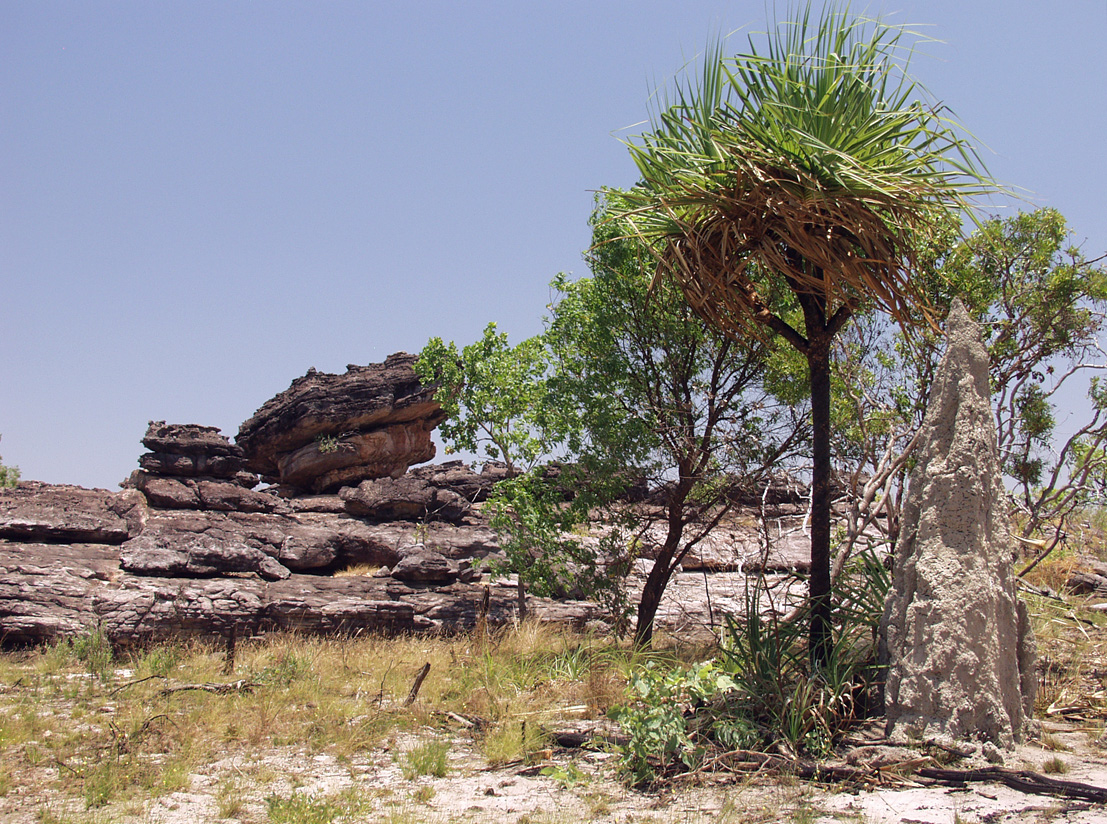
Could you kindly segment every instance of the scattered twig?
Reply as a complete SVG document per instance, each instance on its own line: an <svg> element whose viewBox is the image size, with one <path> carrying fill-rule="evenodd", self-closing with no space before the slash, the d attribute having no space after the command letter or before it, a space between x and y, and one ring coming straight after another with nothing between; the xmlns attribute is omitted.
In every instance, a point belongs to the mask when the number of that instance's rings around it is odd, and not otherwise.
<svg viewBox="0 0 1107 824"><path fill-rule="evenodd" d="M1107 788L1071 781L1055 779L1027 770L1011 770L998 767L980 768L981 769L959 770L929 768L919 769L919 775L945 784L960 785L970 782L984 782L995 781L1022 792L1080 799L1100 803L1107 803Z"/></svg>
<svg viewBox="0 0 1107 824"><path fill-rule="evenodd" d="M386 680L394 665L394 660L390 660L387 668L381 679L380 686L377 697L377 702L378 710L382 708L384 697Z"/></svg>
<svg viewBox="0 0 1107 824"><path fill-rule="evenodd" d="M407 707L413 704L417 698L420 689L424 681L430 670L431 666L429 662L426 662L417 675L406 699L403 706Z"/></svg>
<svg viewBox="0 0 1107 824"><path fill-rule="evenodd" d="M446 711L444 715L455 722L468 729L471 729L479 726L478 722L473 721L466 717L451 711Z"/></svg>

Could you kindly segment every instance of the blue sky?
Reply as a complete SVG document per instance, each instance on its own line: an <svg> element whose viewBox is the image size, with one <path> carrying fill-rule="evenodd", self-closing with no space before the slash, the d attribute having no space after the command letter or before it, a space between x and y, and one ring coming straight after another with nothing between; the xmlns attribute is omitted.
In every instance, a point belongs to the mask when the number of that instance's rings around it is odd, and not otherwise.
<svg viewBox="0 0 1107 824"><path fill-rule="evenodd" d="M467 344L493 319L516 340L539 331L550 279L561 270L581 275L594 189L633 184L634 166L619 139L647 116L647 98L717 33L766 28L763 2L630 0L550 3L532 2L35 2L3 1L0 13L0 454L30 479L113 488L135 468L148 419L219 426L231 437L258 406L312 366L328 372L420 348L433 334ZM901 0L856 6L944 41L923 46L912 71L975 135L992 174L1039 205L1060 208L1090 258L1107 251L1107 47L1106 0L984 2Z"/></svg>

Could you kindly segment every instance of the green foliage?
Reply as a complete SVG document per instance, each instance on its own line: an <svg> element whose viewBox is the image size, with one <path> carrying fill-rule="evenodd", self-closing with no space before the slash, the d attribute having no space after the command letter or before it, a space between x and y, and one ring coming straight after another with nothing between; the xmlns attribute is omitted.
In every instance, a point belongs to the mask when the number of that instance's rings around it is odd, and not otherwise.
<svg viewBox="0 0 1107 824"><path fill-rule="evenodd" d="M1013 502L1021 511L1022 534L1062 531L1069 512L1096 501L1107 475L1107 397L1094 377L1089 382L1090 413L1082 420L1065 415L1070 438L1059 440L1057 402L1069 386L1107 365L1099 346L1107 314L1107 272L1065 244L1069 235L1063 216L1050 208L984 222L970 238L958 242L952 228L925 246L917 276L937 312L946 313L953 298L958 295L981 325L990 356L997 449ZM842 476L880 480L893 523L911 462L904 459L909 442L922 420L934 370L945 344L943 337L919 325L910 340L884 318L872 313L858 317L839 344L835 364L835 457ZM877 477L891 470L886 485Z"/></svg>
<svg viewBox="0 0 1107 824"><path fill-rule="evenodd" d="M923 100L925 93L905 71L911 52L900 42L909 31L851 13L846 3L827 3L817 11L811 1L791 7L782 20L735 57L724 56L722 42L708 49L699 75L679 79L645 134L628 144L642 180L628 192L610 192L612 217L656 257L659 277L671 279L705 322L737 341L753 337L782 339L805 357L811 398L811 502L810 655L824 661L832 651L831 483L832 383L829 364L835 339L858 310L874 305L906 324L923 298L913 277L920 241L961 211L970 197L993 187L976 166L975 152L949 114Z"/></svg>
<svg viewBox="0 0 1107 824"><path fill-rule="evenodd" d="M440 386L436 396L448 417L440 427L440 433L452 450L467 450L506 463L511 473L528 469L547 451L547 444L536 434L539 422L535 416L544 388L547 365L544 343L540 337L531 338L513 347L509 345L506 333L496 333L496 323L489 323L480 340L459 350L453 342L447 345L438 337L432 338L423 349L414 369L422 381Z"/></svg>
<svg viewBox="0 0 1107 824"><path fill-rule="evenodd" d="M628 681L633 703L612 712L630 740L621 753L624 768L635 783L651 783L681 765L694 770L709 752L767 748L771 744L819 758L830 754L835 741L855 719L874 709L879 669L875 664L877 631L891 577L879 557L870 552L860 554L847 568L838 588L840 628L836 635L834 653L817 669L812 671L803 620L782 621L773 610L762 613L760 581L750 581L743 619L728 616L719 658L687 669L666 669L650 661L636 670Z"/></svg>
<svg viewBox="0 0 1107 824"><path fill-rule="evenodd" d="M588 522L591 506L598 502L594 489L582 488L567 502L565 490L538 469L497 483L487 503L491 526L500 536L506 563L488 562L493 576L515 571L533 594L546 597L588 597L603 604L618 626L622 623L627 610L624 578L628 571L629 558L612 530L593 539L575 533L576 525Z"/></svg>
<svg viewBox="0 0 1107 824"><path fill-rule="evenodd" d="M319 452L325 454L337 452L339 448L339 442L337 437L333 435L328 435L320 434L316 439L316 445Z"/></svg>
<svg viewBox="0 0 1107 824"><path fill-rule="evenodd" d="M83 665L88 673L102 680L107 678L111 673L114 660L114 652L109 638L99 625L95 625L84 633L70 638L58 640L50 651L51 657L62 664L71 662Z"/></svg>
<svg viewBox="0 0 1107 824"><path fill-rule="evenodd" d="M0 462L0 488L13 487L18 483L20 476L19 468L7 466Z"/></svg>
<svg viewBox="0 0 1107 824"><path fill-rule="evenodd" d="M342 806L330 798L324 797L317 798L302 792L296 792L286 798L274 795L269 796L266 800L268 819L273 824L331 824L343 811Z"/></svg>
<svg viewBox="0 0 1107 824"><path fill-rule="evenodd" d="M623 581L642 536L656 525L666 537L656 553L653 581L638 606L638 641L649 642L657 603L686 549L706 531L684 531L689 523L711 523L729 507L733 488L762 474L793 449L802 428L797 412L765 391L768 348L754 339L737 343L705 327L670 283L652 288L646 266L648 255L639 243L623 238L617 224L606 219L602 203L593 220L592 277L574 280L560 274L551 284L558 298L551 304L544 333L514 348L490 324L481 341L461 349L434 338L423 351L417 368L425 379L439 381L445 411L452 417L441 429L451 448L475 450L482 445L521 473L497 485L488 507L508 560L496 573L514 571L536 594L577 594L601 599L618 620L627 613ZM615 503L633 482L663 489L662 506L631 523ZM532 467L539 457L564 457L556 473ZM580 536L577 525L604 525Z"/></svg>
<svg viewBox="0 0 1107 824"><path fill-rule="evenodd" d="M707 706L715 699L736 688L734 680L713 661L697 664L688 669L665 669L650 661L632 675L627 686L635 702L612 710L611 715L621 726L629 741L621 752L622 765L635 784L650 783L679 762L689 769L697 768L705 751L699 730L689 723L695 712Z"/></svg>

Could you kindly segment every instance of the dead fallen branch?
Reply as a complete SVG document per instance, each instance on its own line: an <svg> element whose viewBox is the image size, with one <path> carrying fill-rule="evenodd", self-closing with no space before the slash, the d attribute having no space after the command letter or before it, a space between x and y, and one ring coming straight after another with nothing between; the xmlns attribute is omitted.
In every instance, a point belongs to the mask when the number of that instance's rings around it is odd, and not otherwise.
<svg viewBox="0 0 1107 824"><path fill-rule="evenodd" d="M224 694L250 692L261 684L255 682L243 679L230 683L214 683L192 684L164 687L159 694L164 696L179 692L194 690L220 694Z"/></svg>
<svg viewBox="0 0 1107 824"><path fill-rule="evenodd" d="M108 692L109 697L115 695L127 688L155 679L165 679L165 676L157 675L155 674L129 681L122 684Z"/></svg>
<svg viewBox="0 0 1107 824"><path fill-rule="evenodd" d="M962 786L970 782L998 782L1017 790L1028 793L1078 799L1100 803L1107 803L1107 789L1078 782L1055 779L1027 770L1013 770L997 767L959 770L932 768L920 769L918 773L921 777L928 778L944 784Z"/></svg>
<svg viewBox="0 0 1107 824"><path fill-rule="evenodd" d="M706 761L695 774L724 771L743 774L764 773L792 776L821 783L863 786L914 785L909 776L920 762L929 763L929 758L918 759L881 765L857 766L821 763L813 760L750 750L734 750L717 755Z"/></svg>

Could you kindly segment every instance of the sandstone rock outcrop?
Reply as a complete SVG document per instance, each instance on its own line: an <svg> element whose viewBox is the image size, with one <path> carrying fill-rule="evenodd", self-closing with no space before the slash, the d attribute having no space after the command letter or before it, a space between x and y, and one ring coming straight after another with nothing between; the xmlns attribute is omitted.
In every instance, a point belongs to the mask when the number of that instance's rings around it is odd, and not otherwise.
<svg viewBox="0 0 1107 824"><path fill-rule="evenodd" d="M979 738L1007 748L1022 737L1032 711L1035 691L1034 644L1025 607L1017 597L1011 566L1014 551L996 455L995 426L990 400L989 361L978 327L956 300L947 321L948 345L936 375L904 507L902 533L896 550L893 586L887 602L881 628L881 659L887 664L886 703L888 734L897 737L913 734L924 738Z"/></svg>
<svg viewBox="0 0 1107 824"><path fill-rule="evenodd" d="M423 387L413 369L415 356L397 352L382 363L365 366L350 365L342 376L311 370L265 404L241 426L236 441L247 457L247 467L268 481L319 494L368 479L402 475L410 465L430 460L436 452L430 433L445 417L434 397L434 387Z"/></svg>
<svg viewBox="0 0 1107 824"><path fill-rule="evenodd" d="M151 421L142 442L150 452L139 457L139 465L151 474L176 477L203 477L232 479L245 469L246 461L242 449L223 436L218 428L191 424L168 424L163 421ZM255 477L250 485L254 487L258 481Z"/></svg>

